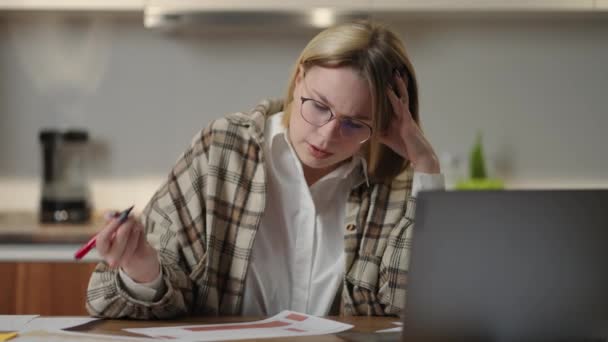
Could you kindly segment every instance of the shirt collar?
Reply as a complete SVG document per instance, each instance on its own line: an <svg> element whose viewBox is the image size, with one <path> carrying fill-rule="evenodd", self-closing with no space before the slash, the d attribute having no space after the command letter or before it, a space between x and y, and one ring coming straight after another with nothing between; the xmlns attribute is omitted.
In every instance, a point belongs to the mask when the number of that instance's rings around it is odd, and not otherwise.
<svg viewBox="0 0 608 342"><path fill-rule="evenodd" d="M369 181L368 172L367 161L361 155L357 155L352 158L354 159L358 159L360 164L361 164L361 167L359 171L355 177L354 186L357 187L361 185L361 184L365 182L366 186L369 187L370 185Z"/></svg>
<svg viewBox="0 0 608 342"><path fill-rule="evenodd" d="M365 182L369 185L367 174L367 165L366 161L362 156L358 155L354 155L350 160L341 165L323 178L338 178L345 179L350 177L353 182L353 185L357 186Z"/></svg>
<svg viewBox="0 0 608 342"><path fill-rule="evenodd" d="M283 125L282 120L285 112L279 112L274 114L267 118L267 122L266 122L264 135L265 135L269 150L272 151L272 149L276 139L285 136L286 141L287 139L286 129Z"/></svg>

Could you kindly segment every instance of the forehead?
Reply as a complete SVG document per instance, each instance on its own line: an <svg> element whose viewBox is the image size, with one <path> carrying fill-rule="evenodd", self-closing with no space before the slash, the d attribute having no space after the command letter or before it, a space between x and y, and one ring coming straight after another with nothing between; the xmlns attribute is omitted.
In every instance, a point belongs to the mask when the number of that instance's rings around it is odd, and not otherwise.
<svg viewBox="0 0 608 342"><path fill-rule="evenodd" d="M360 119L372 120L372 108L371 93L367 81L356 71L349 67L327 67L313 66L306 72L305 79L306 86L310 94L314 99L321 100L331 107L335 114L339 115L356 117Z"/></svg>

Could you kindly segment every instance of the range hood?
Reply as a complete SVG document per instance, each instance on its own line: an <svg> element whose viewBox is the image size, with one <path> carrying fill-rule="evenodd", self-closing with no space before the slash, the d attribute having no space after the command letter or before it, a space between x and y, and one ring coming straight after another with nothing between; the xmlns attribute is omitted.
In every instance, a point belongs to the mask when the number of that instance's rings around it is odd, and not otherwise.
<svg viewBox="0 0 608 342"><path fill-rule="evenodd" d="M218 28L222 27L236 28L250 30L263 30L267 29L280 30L287 28L324 28L342 22L369 18L371 11L371 0L347 0L329 1L259 0L254 1L242 0L147 0L144 9L144 24L146 28L174 29L189 26L198 26Z"/></svg>
<svg viewBox="0 0 608 342"><path fill-rule="evenodd" d="M408 18L438 16L456 17L469 16L474 18L489 14L496 15L535 16L543 17L551 15L596 14L605 16L608 11L608 0L415 0L0 0L0 12L48 11L55 12L122 12L139 15L143 12L144 26L150 28L155 28L163 30L194 29L200 28L204 31L263 31L282 32L294 29L308 28L315 29L324 28L338 23L360 19L376 18L384 22L402 22L406 14Z"/></svg>
<svg viewBox="0 0 608 342"><path fill-rule="evenodd" d="M270 28L275 31L284 31L293 28L324 28L342 22L358 19L377 18L383 20L403 20L403 15L465 15L479 16L480 14L535 15L543 16L557 14L587 13L598 12L603 9L598 5L608 0L465 0L459 1L449 0L237 0L145 0L144 11L144 25L149 28L163 28L167 29L185 27L225 28L255 30Z"/></svg>

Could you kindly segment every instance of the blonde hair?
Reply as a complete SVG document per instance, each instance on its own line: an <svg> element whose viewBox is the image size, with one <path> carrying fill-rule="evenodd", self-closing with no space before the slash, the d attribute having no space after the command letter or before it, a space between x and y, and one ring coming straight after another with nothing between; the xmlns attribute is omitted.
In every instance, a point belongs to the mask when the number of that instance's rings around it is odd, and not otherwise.
<svg viewBox="0 0 608 342"><path fill-rule="evenodd" d="M414 120L419 124L418 101L417 85L413 67L406 54L404 45L394 32L383 26L366 21L361 21L332 27L321 32L312 39L303 50L296 63L289 81L287 92L284 103L285 113L283 123L287 127L289 123L290 111L298 70L301 66L305 72L314 66L335 67L350 67L359 72L362 78L367 81L372 95L372 135L369 141L362 147L363 155L368 163L369 177L377 181L390 180L409 166L409 162L378 141L379 133L385 131L389 126L394 115L393 110L386 91L387 86L391 85L395 90L394 71L400 72L406 81L409 100L409 108Z"/></svg>

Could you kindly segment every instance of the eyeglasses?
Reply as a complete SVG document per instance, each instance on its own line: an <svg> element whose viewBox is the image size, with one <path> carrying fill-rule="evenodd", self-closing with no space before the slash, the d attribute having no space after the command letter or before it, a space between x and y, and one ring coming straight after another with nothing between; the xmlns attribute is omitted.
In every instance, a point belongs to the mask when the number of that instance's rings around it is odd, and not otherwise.
<svg viewBox="0 0 608 342"><path fill-rule="evenodd" d="M366 142L371 136L372 130L371 126L360 120L347 117L339 117L334 114L328 106L311 98L301 97L301 110L300 112L303 119L310 124L319 127L323 126L332 120L335 119L339 121L339 132L343 138L355 140L360 144Z"/></svg>

